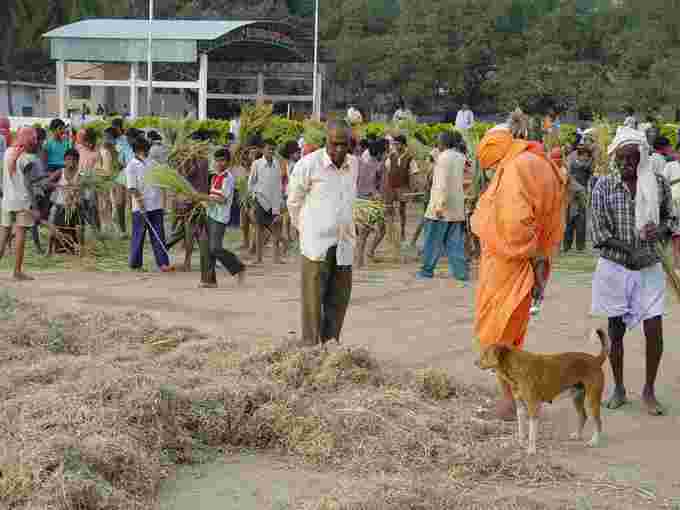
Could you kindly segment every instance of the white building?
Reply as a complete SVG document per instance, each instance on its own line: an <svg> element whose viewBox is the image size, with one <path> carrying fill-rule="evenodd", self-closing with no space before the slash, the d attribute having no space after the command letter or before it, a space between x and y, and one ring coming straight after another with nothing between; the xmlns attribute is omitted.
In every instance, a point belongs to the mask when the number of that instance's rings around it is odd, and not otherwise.
<svg viewBox="0 0 680 510"><path fill-rule="evenodd" d="M12 100L13 112L15 116L32 117L47 117L56 115L58 108L55 85L18 81L12 83ZM0 81L0 116L9 116L8 86L6 81Z"/></svg>

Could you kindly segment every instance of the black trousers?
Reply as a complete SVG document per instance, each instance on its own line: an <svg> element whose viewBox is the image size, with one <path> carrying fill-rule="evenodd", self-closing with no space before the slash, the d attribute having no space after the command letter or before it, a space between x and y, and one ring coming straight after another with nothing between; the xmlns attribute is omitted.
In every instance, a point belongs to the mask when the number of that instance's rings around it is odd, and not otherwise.
<svg viewBox="0 0 680 510"><path fill-rule="evenodd" d="M581 209L577 214L573 216L570 213L565 231L564 240L564 250L568 251L571 249L575 238L576 244L576 248L579 252L585 250L586 240L587 221L585 209Z"/></svg>
<svg viewBox="0 0 680 510"><path fill-rule="evenodd" d="M207 221L209 244L209 271L214 274L218 260L227 270L231 275L235 275L243 271L245 267L237 256L223 247L223 241L227 225L223 223L216 221L209 217Z"/></svg>

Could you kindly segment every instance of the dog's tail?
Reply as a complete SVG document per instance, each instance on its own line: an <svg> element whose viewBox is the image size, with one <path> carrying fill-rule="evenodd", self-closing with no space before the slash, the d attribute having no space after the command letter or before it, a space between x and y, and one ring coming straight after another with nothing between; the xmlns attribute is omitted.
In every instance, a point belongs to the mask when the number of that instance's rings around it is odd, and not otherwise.
<svg viewBox="0 0 680 510"><path fill-rule="evenodd" d="M593 336L598 335L601 345L601 352L596 358L600 365L602 365L609 355L610 349L610 341L608 335L603 329L599 328L593 332Z"/></svg>

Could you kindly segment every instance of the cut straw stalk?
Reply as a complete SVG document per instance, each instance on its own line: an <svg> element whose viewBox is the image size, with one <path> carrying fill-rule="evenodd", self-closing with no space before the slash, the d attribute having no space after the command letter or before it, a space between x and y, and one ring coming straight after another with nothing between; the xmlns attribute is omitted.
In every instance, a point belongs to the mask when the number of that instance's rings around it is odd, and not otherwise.
<svg viewBox="0 0 680 510"><path fill-rule="evenodd" d="M662 266L666 274L668 280L675 294L677 300L680 302L680 277L675 270L674 265L673 256L659 244L655 244L655 249L657 254L661 260Z"/></svg>

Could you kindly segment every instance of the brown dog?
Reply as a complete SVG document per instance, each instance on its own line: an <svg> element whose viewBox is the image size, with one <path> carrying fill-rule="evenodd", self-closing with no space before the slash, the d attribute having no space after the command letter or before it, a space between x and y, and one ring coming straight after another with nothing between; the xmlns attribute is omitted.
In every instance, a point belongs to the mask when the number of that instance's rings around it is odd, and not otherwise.
<svg viewBox="0 0 680 510"><path fill-rule="evenodd" d="M477 366L482 369L494 369L499 377L508 382L511 387L517 406L518 432L520 444L525 440L525 420L527 412L529 417L529 435L528 454L536 453L537 425L537 412L541 402L551 402L559 395L567 391L571 391L574 404L579 415L579 429L571 436L576 439L580 439L587 419L585 404L587 398L596 429L588 446L599 446L602 429L600 409L604 385L604 374L602 366L609 353L609 338L602 329L595 330L602 345L601 353L597 356L584 353L538 354L515 350L503 345L494 345L483 352Z"/></svg>

